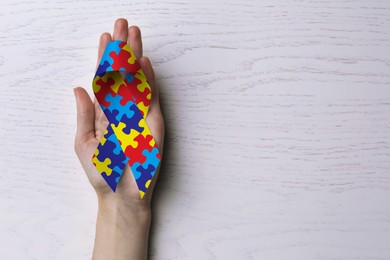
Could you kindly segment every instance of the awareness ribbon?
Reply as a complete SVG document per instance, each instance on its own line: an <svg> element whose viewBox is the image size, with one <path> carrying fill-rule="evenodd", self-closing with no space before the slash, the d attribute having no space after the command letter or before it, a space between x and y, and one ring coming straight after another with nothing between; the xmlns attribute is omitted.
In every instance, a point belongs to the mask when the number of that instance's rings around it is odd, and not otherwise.
<svg viewBox="0 0 390 260"><path fill-rule="evenodd" d="M136 181L139 191L142 200L160 163L161 157L155 141L146 123L146 119L151 99L151 88L147 81L146 77L129 45L125 42L116 40L108 43L101 60L93 80L93 90L97 100L109 122L109 124L92 158L92 162L104 179L114 192L126 165L128 163ZM122 77L121 73L126 73L126 77Z"/></svg>

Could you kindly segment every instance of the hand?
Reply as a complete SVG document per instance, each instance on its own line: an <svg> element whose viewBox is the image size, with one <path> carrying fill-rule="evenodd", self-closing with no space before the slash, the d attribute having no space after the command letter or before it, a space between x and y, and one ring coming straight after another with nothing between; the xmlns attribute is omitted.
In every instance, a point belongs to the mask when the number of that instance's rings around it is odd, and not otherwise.
<svg viewBox="0 0 390 260"><path fill-rule="evenodd" d="M90 182L98 194L98 196L114 196L113 192L96 169L91 160L92 156L98 145L108 125L107 119L101 108L95 98L93 104L86 91L79 87L74 89L75 93L77 106L77 131L75 139L75 151L87 175ZM154 72L149 59L142 55L142 43L140 29L134 25L127 30L127 21L123 19L118 19L115 24L113 37L108 32L101 35L98 53L98 65L108 42L114 40L120 40L128 42L148 79L152 89L152 98L149 111L147 115L146 121L159 148L160 152L162 152L164 132L164 123L160 107L157 88L155 82ZM115 197L123 199L127 201L131 200L136 203L140 203L138 188L129 166L127 164L125 169L115 192ZM150 188L142 201L149 203L157 175L151 184Z"/></svg>
<svg viewBox="0 0 390 260"><path fill-rule="evenodd" d="M91 158L99 143L108 125L108 121L96 99L92 102L87 92L82 87L78 87L74 89L77 106L77 130L75 138L74 148L91 184L94 188L97 194L99 206L94 254L94 258L111 259L121 259L122 252L124 258L132 259L126 251L133 253L141 248L147 248L147 242L150 219L150 201L159 170L157 170L148 190L143 199L140 199L138 188L129 166L127 164L119 182L115 194L111 189L91 162ZM98 65L108 42L115 40L125 41L130 45L147 78L152 90L152 99L146 121L155 140L161 154L162 154L164 133L164 123L159 102L158 90L156 86L154 72L150 60L143 56L141 33L138 27L134 26L129 27L126 19L118 19L115 23L113 36L106 32L101 35L98 51ZM145 255L145 249L139 256L133 259L138 259ZM112 251L108 249L110 245L116 249ZM130 243L135 243L133 251ZM118 249L124 243L123 250Z"/></svg>

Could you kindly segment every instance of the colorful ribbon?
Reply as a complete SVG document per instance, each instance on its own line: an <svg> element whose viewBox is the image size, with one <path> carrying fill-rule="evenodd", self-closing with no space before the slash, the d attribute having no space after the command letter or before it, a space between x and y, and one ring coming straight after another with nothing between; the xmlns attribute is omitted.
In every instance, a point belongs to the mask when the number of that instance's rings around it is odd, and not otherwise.
<svg viewBox="0 0 390 260"><path fill-rule="evenodd" d="M93 83L93 88L96 98L108 120L109 124L92 158L92 162L110 187L115 192L118 183L126 164L129 164L139 189L141 200L147 190L160 162L161 157L153 137L146 123L145 119L147 115L151 99L151 89L143 72L133 52L127 43L120 41L114 41L108 43L94 78ZM120 72L126 74L124 79Z"/></svg>

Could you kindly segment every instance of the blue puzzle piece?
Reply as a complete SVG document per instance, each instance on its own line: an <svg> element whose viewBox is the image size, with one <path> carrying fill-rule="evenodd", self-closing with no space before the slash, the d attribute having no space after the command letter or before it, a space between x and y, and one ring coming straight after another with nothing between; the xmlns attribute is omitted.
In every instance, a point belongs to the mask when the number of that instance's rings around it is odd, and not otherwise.
<svg viewBox="0 0 390 260"><path fill-rule="evenodd" d="M141 172L136 169L140 166L142 165L138 162L135 162L132 166L131 168L133 175L136 181L137 180L141 177Z"/></svg>
<svg viewBox="0 0 390 260"><path fill-rule="evenodd" d="M101 105L101 106L103 110L103 111L107 118L110 123L111 124L115 124L113 125L118 126L119 122L116 118L119 112L118 110L113 110L112 112L107 108L103 108L104 106Z"/></svg>
<svg viewBox="0 0 390 260"><path fill-rule="evenodd" d="M120 46L119 46L122 42L123 41L115 40L117 41L110 42L110 44L106 46L110 46L105 50L108 50L108 52L112 52L113 51L118 55L120 54L118 53L122 50Z"/></svg>
<svg viewBox="0 0 390 260"><path fill-rule="evenodd" d="M96 75L101 76L106 73L106 71L110 66L111 68L110 62L106 60L102 60L96 72L95 76L96 78Z"/></svg>
<svg viewBox="0 0 390 260"><path fill-rule="evenodd" d="M145 168L147 167L145 166L152 165L156 170L160 161L160 159L155 156L159 153L158 148L154 147L150 153L147 149L143 150L142 154L146 157L146 161L141 165ZM151 174L153 177L155 172L155 171L154 170Z"/></svg>
<svg viewBox="0 0 390 260"><path fill-rule="evenodd" d="M128 101L124 106L120 103L120 100L124 98L123 97L119 95L112 96L111 94L107 94L106 98L105 96L105 101L109 102L111 104L108 106L108 110L111 112L113 112L115 110L119 111L115 117L116 121L120 122L124 114L125 116L126 114L127 118L132 118L134 114L134 111L131 109L129 108L134 104L132 101Z"/></svg>
<svg viewBox="0 0 390 260"><path fill-rule="evenodd" d="M122 150L122 148L115 134L110 135L107 139L107 140L112 142L115 143L116 146L114 150L113 148L113 153L117 155L119 155ZM110 128L112 129L111 126Z"/></svg>
<svg viewBox="0 0 390 260"><path fill-rule="evenodd" d="M131 118L127 117L127 114L124 114L121 119L121 121L125 123L125 128L123 128L123 132L126 134L130 134L131 129L133 129L140 133L141 133L144 131L144 127L139 126L139 122L143 119L143 117L140 111L134 102L133 105L130 106L130 110L133 112L133 116Z"/></svg>
<svg viewBox="0 0 390 260"><path fill-rule="evenodd" d="M134 76L129 73L127 73L126 78L126 79L129 83L133 81L134 80Z"/></svg>
<svg viewBox="0 0 390 260"><path fill-rule="evenodd" d="M106 172L101 174L102 176L113 191L115 192L117 185L118 182L116 180L120 178L121 174L122 173L116 172L118 171L113 170L110 175L111 176L107 176Z"/></svg>
<svg viewBox="0 0 390 260"><path fill-rule="evenodd" d="M104 73L111 71L113 71L112 67L111 66L114 62L113 58L110 55L111 52L115 52L118 55L121 50L121 49L119 46L121 42L122 41L113 41L108 44L103 54L101 59L100 64L101 65L108 63L108 66L106 65ZM97 72L96 74L98 74Z"/></svg>
<svg viewBox="0 0 390 260"><path fill-rule="evenodd" d="M136 169L136 170L140 175L140 177L136 180L139 190L146 192L147 188L145 186L146 182L152 178L156 169L153 165L148 165L147 168L145 168L141 165L139 165Z"/></svg>

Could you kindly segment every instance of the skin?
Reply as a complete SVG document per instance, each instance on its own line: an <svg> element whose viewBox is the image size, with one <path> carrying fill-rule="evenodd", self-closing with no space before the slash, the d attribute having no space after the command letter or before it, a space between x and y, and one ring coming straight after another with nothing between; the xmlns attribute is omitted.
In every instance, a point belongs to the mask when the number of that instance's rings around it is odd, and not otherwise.
<svg viewBox="0 0 390 260"><path fill-rule="evenodd" d="M95 241L92 259L147 259L148 240L151 217L151 199L159 169L156 172L147 192L141 201L137 185L128 164L119 182L115 194L100 175L91 161L92 156L98 145L108 125L107 119L95 98L93 102L83 87L76 87L74 91L77 107L77 128L74 146L75 151L91 184L96 192L98 200L98 210ZM164 132L164 122L160 107L158 92L156 85L154 72L149 58L143 56L141 33L137 26L128 27L128 21L120 17L115 23L113 34L105 33L101 34L98 52L98 65L108 42L115 40L126 41L131 47L147 78L152 90L152 99L146 120L161 154L163 150Z"/></svg>

